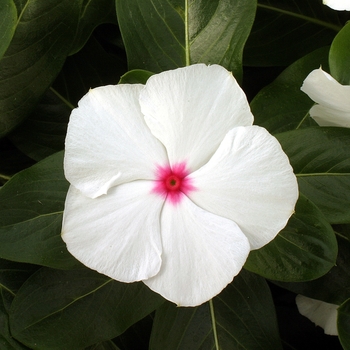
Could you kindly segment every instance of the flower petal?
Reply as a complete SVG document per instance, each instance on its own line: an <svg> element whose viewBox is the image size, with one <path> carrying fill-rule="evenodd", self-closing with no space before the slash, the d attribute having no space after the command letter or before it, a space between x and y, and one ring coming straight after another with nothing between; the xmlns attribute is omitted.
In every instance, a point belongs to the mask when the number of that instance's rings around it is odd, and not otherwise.
<svg viewBox="0 0 350 350"><path fill-rule="evenodd" d="M314 105L309 112L311 117L321 126L332 126L350 128L350 111L343 111L337 110L320 105Z"/></svg>
<svg viewBox="0 0 350 350"><path fill-rule="evenodd" d="M88 198L71 185L66 200L62 231L62 239L66 242L69 252L85 265L118 281L127 282L138 281L153 276L159 271L161 263L160 213L164 201L157 196L151 194L151 181L140 180L118 186L111 189L108 194L95 199Z"/></svg>
<svg viewBox="0 0 350 350"><path fill-rule="evenodd" d="M307 94L312 100L319 104L319 106L315 106L310 110L310 114L320 126L340 126L349 127L350 121L350 86L344 86L339 83L330 75L319 68L320 69L313 70L304 81L301 90Z"/></svg>
<svg viewBox="0 0 350 350"><path fill-rule="evenodd" d="M248 238L252 249L257 249L270 242L285 225L292 214L298 197L298 185L288 158L281 148L277 140L263 128L256 126L234 128L229 132L212 158L206 165L191 175L192 184L197 190L190 193L189 197L199 206L206 210L234 221Z"/></svg>
<svg viewBox="0 0 350 350"><path fill-rule="evenodd" d="M119 85L101 87L90 90L79 102L79 107L72 111L67 133L64 165L65 175L69 182L89 197L94 198L106 193L111 186L139 179L152 179L155 171L154 162L167 163L167 157L164 148L152 134L147 126L141 113L138 100L142 85Z"/></svg>
<svg viewBox="0 0 350 350"><path fill-rule="evenodd" d="M335 10L345 10L350 11L350 1L348 0L323 0L323 4L326 5Z"/></svg>
<svg viewBox="0 0 350 350"><path fill-rule="evenodd" d="M246 97L231 73L222 67L217 65L207 66L202 63L191 66L161 73L153 76L147 81L145 89L140 94L141 109L145 116L146 122L152 132L165 146L168 152L170 164L186 161L191 171L197 169L208 161L219 145L225 135L232 127L242 125L252 125L253 119Z"/></svg>
<svg viewBox="0 0 350 350"><path fill-rule="evenodd" d="M332 335L338 335L337 324L337 311L338 305L328 303L318 300L306 297L301 295L297 295L296 299L296 303L300 314L306 317L318 326L323 327L325 334Z"/></svg>
<svg viewBox="0 0 350 350"><path fill-rule="evenodd" d="M202 304L217 295L240 271L249 253L249 244L246 238L234 222L220 217L203 210L191 202L185 195L180 204L174 206L166 200L161 217L161 230L163 250L162 257L163 262L160 271L156 276L144 281L147 286L164 297L180 306L194 306Z"/></svg>

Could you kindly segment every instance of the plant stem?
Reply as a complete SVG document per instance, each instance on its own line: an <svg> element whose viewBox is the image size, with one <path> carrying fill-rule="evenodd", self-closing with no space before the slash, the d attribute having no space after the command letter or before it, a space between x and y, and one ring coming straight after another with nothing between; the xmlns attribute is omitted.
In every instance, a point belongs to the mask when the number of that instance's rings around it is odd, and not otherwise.
<svg viewBox="0 0 350 350"><path fill-rule="evenodd" d="M212 298L209 302L210 307L210 311L212 323L213 333L215 344L215 346L216 350L220 350L219 348L218 335L217 337L216 321L215 316L213 303Z"/></svg>

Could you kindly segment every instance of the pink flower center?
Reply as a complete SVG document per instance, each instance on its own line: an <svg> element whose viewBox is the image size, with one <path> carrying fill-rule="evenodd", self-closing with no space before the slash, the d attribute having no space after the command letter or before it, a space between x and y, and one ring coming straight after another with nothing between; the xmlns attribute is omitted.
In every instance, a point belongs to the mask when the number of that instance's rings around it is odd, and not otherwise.
<svg viewBox="0 0 350 350"><path fill-rule="evenodd" d="M157 166L156 177L154 181L154 186L152 192L164 197L168 200L173 204L178 204L181 200L182 197L195 189L189 176L189 172L187 169L185 161L174 165L172 167L168 165L164 166Z"/></svg>

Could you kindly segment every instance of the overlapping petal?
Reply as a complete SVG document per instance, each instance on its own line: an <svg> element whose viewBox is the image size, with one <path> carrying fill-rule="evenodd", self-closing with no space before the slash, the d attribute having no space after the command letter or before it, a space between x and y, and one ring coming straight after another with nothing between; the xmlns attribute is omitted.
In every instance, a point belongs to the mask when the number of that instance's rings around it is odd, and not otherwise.
<svg viewBox="0 0 350 350"><path fill-rule="evenodd" d="M139 179L152 179L155 171L155 163L162 163L167 162L167 156L163 146L151 133L144 121L138 100L142 85L119 85L117 86L108 86L92 89L79 102L79 107L72 111L67 133L64 165L65 175L69 182L89 197L94 198L106 193L111 186Z"/></svg>
<svg viewBox="0 0 350 350"><path fill-rule="evenodd" d="M350 11L350 1L348 0L323 0L323 4L324 4L335 10L342 11L340 10L345 10Z"/></svg>
<svg viewBox="0 0 350 350"><path fill-rule="evenodd" d="M188 67L164 72L151 77L148 81L145 88L141 93L140 98L141 109L152 132L165 146L168 153L170 164L186 161L191 171L197 169L208 161L219 145L225 135L232 127L252 125L253 119L246 97L231 73L222 67L217 65L207 66L202 63Z"/></svg>
<svg viewBox="0 0 350 350"><path fill-rule="evenodd" d="M310 98L318 104L311 108L310 113L311 117L321 126L333 126L350 127L350 86L344 86L339 83L330 75L320 68L311 72L305 80L301 88L301 90L307 94Z"/></svg>
<svg viewBox="0 0 350 350"><path fill-rule="evenodd" d="M338 305L328 303L318 300L306 297L302 295L298 295L296 298L296 303L299 311L302 315L306 317L318 326L323 327L325 334L332 335L338 335L337 324L337 311Z"/></svg>
<svg viewBox="0 0 350 350"><path fill-rule="evenodd" d="M208 212L200 208L190 201L185 195L179 205L173 205L166 201L161 216L161 227L163 248L161 269L156 276L144 281L150 288L169 300L181 306L194 306L202 304L216 295L239 273L249 253L250 249L248 240L235 223L231 221Z"/></svg>
<svg viewBox="0 0 350 350"><path fill-rule="evenodd" d="M190 193L189 197L200 207L211 212L234 221L248 238L252 249L257 249L270 242L285 225L292 214L298 195L298 188L296 179L288 159L277 140L263 128L256 126L249 127L238 127L231 130L226 136L217 151L207 164L191 175L193 185L197 190Z"/></svg>
<svg viewBox="0 0 350 350"><path fill-rule="evenodd" d="M63 222L62 237L65 242L70 253L85 265L116 280L124 282L131 282L146 279L158 273L161 265L160 213L163 203L162 199L151 194L151 181L140 180L120 185L109 190L107 194L94 199L88 198L71 185L66 200Z"/></svg>

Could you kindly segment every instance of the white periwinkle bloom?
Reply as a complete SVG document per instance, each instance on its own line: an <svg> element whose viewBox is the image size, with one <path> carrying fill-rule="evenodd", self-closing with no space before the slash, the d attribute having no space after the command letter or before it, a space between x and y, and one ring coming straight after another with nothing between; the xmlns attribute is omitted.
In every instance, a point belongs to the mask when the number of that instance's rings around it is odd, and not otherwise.
<svg viewBox="0 0 350 350"><path fill-rule="evenodd" d="M297 295L296 299L296 303L300 314L306 317L311 321L324 329L324 333L330 335L338 335L337 324L337 311L338 305L328 303L301 295Z"/></svg>
<svg viewBox="0 0 350 350"><path fill-rule="evenodd" d="M340 85L331 75L319 68L312 71L304 81L301 90L307 94L311 99L317 103L310 110L310 116L321 126L327 126L350 127L350 86Z"/></svg>
<svg viewBox="0 0 350 350"><path fill-rule="evenodd" d="M252 126L253 120L245 95L231 74L220 66L199 64L161 73L151 77L146 84L107 86L92 89L80 100L78 108L73 109L68 127L64 165L65 174L71 185L67 195L63 220L62 237L71 253L85 265L116 280L124 282L143 281L149 288L180 306L195 306L207 301L220 292L240 271L250 251L261 247L270 242L285 225L292 214L298 195L297 181L288 159L277 140L262 127Z"/></svg>
<svg viewBox="0 0 350 350"><path fill-rule="evenodd" d="M323 0L323 4L326 5L335 10L342 11L340 10L345 10L350 11L350 0Z"/></svg>

